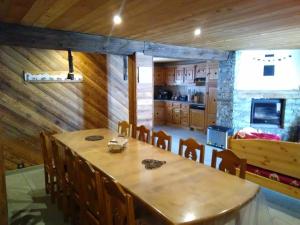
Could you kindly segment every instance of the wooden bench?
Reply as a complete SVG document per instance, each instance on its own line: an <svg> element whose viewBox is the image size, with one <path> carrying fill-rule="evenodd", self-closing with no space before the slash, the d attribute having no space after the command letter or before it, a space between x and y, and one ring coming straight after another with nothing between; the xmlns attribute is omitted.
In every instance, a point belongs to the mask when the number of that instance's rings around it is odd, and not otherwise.
<svg viewBox="0 0 300 225"><path fill-rule="evenodd" d="M300 179L300 143L281 141L260 140L256 139L239 139L229 138L229 149L230 149L241 158L247 159L247 164L255 166L263 169L268 170L282 174L288 176L295 178ZM300 188L296 187L273 180L247 171L246 174L246 179L265 187L288 195L292 197L300 199Z"/></svg>

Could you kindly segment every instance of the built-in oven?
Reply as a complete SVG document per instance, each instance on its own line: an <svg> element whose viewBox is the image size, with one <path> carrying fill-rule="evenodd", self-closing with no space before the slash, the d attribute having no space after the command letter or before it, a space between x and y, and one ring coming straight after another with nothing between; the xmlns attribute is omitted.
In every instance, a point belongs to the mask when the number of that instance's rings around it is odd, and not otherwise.
<svg viewBox="0 0 300 225"><path fill-rule="evenodd" d="M201 110L205 110L205 104L190 104L190 109L196 109Z"/></svg>

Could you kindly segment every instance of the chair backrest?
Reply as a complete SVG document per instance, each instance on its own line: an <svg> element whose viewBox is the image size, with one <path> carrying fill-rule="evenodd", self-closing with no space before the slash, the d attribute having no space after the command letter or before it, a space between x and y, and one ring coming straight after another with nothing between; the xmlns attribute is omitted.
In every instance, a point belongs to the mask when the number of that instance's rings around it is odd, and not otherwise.
<svg viewBox="0 0 300 225"><path fill-rule="evenodd" d="M136 129L136 133L137 133L136 135L138 140L148 143L149 143L150 139L150 130L143 125L139 126Z"/></svg>
<svg viewBox="0 0 300 225"><path fill-rule="evenodd" d="M166 150L171 151L172 137L163 131L159 131L157 132L153 131L152 134L152 145L154 145L158 147Z"/></svg>
<svg viewBox="0 0 300 225"><path fill-rule="evenodd" d="M222 151L218 151L214 149L212 154L212 158L211 167L216 168L216 164L217 158L221 158L221 161L218 168L222 171L227 172L233 175L236 175L237 169L238 167L240 171L239 177L245 179L246 166L247 162L246 159L241 159L234 154L231 150L226 149Z"/></svg>
<svg viewBox="0 0 300 225"><path fill-rule="evenodd" d="M43 157L44 162L45 166L47 166L51 168L53 167L53 155L51 139L51 135L55 133L47 133L44 131L43 130L40 134L41 141L41 145Z"/></svg>
<svg viewBox="0 0 300 225"><path fill-rule="evenodd" d="M65 172L66 174L65 167L65 161L64 156L65 146L59 142L57 141L52 141L52 145L53 157L57 175L58 183L58 185L60 189L64 188L65 182Z"/></svg>
<svg viewBox="0 0 300 225"><path fill-rule="evenodd" d="M96 220L101 221L104 225L104 200L102 184L101 179L100 172L94 169L88 162L83 159L79 159L80 182L81 191L80 196L82 197L81 201L84 205L84 209L88 211L90 213L87 215L92 215Z"/></svg>
<svg viewBox="0 0 300 225"><path fill-rule="evenodd" d="M68 175L69 183L71 186L72 190L76 192L76 193L80 193L80 186L79 163L79 159L78 157L70 148L66 147L65 150L65 158Z"/></svg>
<svg viewBox="0 0 300 225"><path fill-rule="evenodd" d="M136 225L135 220L133 200L132 196L124 191L124 190L118 182L114 180L107 178L102 178L103 185L104 189L104 194L106 210L107 225Z"/></svg>
<svg viewBox="0 0 300 225"><path fill-rule="evenodd" d="M197 161L197 149L199 152L199 158L198 162L203 163L204 163L204 157L205 153L204 146L203 144L200 144L195 140L191 138L185 140L181 139L180 138L179 147L179 151L178 153L181 157L183 154L185 158L187 158ZM182 148L186 147L185 150Z"/></svg>
<svg viewBox="0 0 300 225"><path fill-rule="evenodd" d="M127 137L131 137L132 135L132 125L130 124L126 121L120 121L118 124L118 133Z"/></svg>

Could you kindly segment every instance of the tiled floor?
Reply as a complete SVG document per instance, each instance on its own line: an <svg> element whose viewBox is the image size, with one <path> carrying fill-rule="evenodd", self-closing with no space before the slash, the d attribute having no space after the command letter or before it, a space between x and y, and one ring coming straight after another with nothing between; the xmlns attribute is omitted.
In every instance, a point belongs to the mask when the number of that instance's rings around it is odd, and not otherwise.
<svg viewBox="0 0 300 225"><path fill-rule="evenodd" d="M65 225L61 211L58 211L56 205L51 203L49 196L45 195L44 184L44 177L42 166L38 166L7 173L6 179L7 181L8 203L10 225ZM300 200L293 199L279 193L266 189L262 189L262 195L266 206L274 225L300 225ZM157 127L157 129L164 129L173 136L173 145L172 152L177 154L179 138L184 138L193 137L200 142L205 143L206 138L204 134L183 129L179 129L171 127ZM209 165L211 158L211 149L206 149L205 164ZM265 225L269 224L261 224Z"/></svg>
<svg viewBox="0 0 300 225"><path fill-rule="evenodd" d="M8 203L9 225L64 225L62 214L57 208L56 205L51 203L49 196L46 195L44 185L44 175L42 166L37 166L29 168L7 173L6 180L7 185Z"/></svg>
<svg viewBox="0 0 300 225"><path fill-rule="evenodd" d="M262 187L261 191L264 204L266 204L268 208L269 213L274 225L300 225L300 200L295 199L279 193L270 190ZM193 131L186 129L170 126L155 126L153 130L162 130L166 131L170 135L172 135L172 152L178 155L179 139L181 138L185 139L191 137L195 139L200 143L206 144L206 136L204 133L197 131ZM211 164L212 147L206 145L205 150L205 158L204 162L207 166Z"/></svg>

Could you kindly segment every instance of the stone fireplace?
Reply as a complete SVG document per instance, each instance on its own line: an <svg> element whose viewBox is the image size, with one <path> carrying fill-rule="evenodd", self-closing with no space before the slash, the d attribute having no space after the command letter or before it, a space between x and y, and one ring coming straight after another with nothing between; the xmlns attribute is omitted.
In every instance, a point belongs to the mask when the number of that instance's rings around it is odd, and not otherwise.
<svg viewBox="0 0 300 225"><path fill-rule="evenodd" d="M259 68L263 71L263 63L257 61L253 62L257 54L246 59L250 62L247 71L240 68L245 64L241 65L240 53L231 52L227 61L220 62L220 74L218 82L217 109L217 125L233 128L235 132L246 127L252 127L260 130L264 132L277 134L281 136L283 140L297 141L297 130L300 125L300 50L293 50L287 54L285 51L275 55L282 55L286 54L291 57L284 63L278 63L272 62L275 66L277 74L275 73L274 77L264 77L263 74L254 75L260 73ZM279 125L273 125L261 123L255 125L251 119L252 99L281 99L284 107L281 108L282 117ZM297 72L281 68L286 65L292 68L296 68ZM239 74L247 76L245 80L242 80ZM253 79L251 82L251 75ZM290 73L285 73L287 71Z"/></svg>
<svg viewBox="0 0 300 225"><path fill-rule="evenodd" d="M251 108L250 121L251 126L266 126L278 128L282 128L283 126L285 103L285 99L281 99L267 98L260 99L252 98L251 104Z"/></svg>

